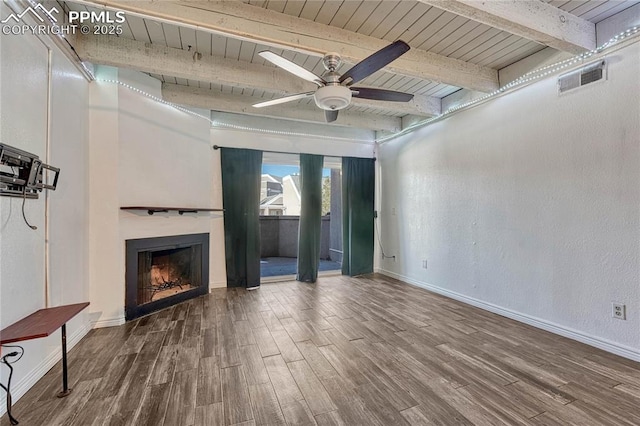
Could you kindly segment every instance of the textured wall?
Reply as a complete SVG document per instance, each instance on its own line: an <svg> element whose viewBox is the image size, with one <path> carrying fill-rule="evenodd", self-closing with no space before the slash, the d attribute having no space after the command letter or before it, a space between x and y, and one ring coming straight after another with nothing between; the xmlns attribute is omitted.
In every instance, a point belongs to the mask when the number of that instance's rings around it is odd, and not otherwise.
<svg viewBox="0 0 640 426"><path fill-rule="evenodd" d="M380 268L398 277L496 307L504 312L540 321L590 343L640 359L640 151L640 84L638 79L640 42L608 54L608 79L559 96L554 77L460 113L380 147L382 243L388 255L396 255L398 260L380 260ZM627 322L611 318L611 301L627 304ZM426 258L428 270L422 266Z"/></svg>
<svg viewBox="0 0 640 426"><path fill-rule="evenodd" d="M0 329L44 307L88 301L88 194L87 174L88 82L56 47L31 35L1 35L0 41L0 142L38 155L43 160L61 169L57 191L42 192L38 200L25 200L25 215L31 224L37 226L37 230L30 230L23 221L20 199L0 197ZM60 358L60 333L48 337L21 343L25 350L25 355L15 366L15 373L12 380L12 393L14 402L51 368ZM67 332L70 346L76 343L89 329L88 315L84 312L68 323ZM6 384L8 369L1 368L0 381ZM6 16L10 12L5 4L0 4L0 16ZM0 402L0 416L6 411L5 404ZM48 220L45 214L47 196L49 208ZM51 73L49 73L49 52L51 48ZM45 259L46 249L49 253L49 267ZM47 143L51 149L47 159Z"/></svg>
<svg viewBox="0 0 640 426"><path fill-rule="evenodd" d="M89 256L89 190L89 170L88 166L89 150L88 140L90 123L88 111L89 83L62 54L54 54L52 58L52 96L53 104L51 110L51 164L62 169L58 189L49 193L51 222L50 231L50 305L58 305L90 300L88 260Z"/></svg>
<svg viewBox="0 0 640 426"><path fill-rule="evenodd" d="M1 61L0 100L1 105L0 124L0 140L5 143L45 158L47 137L47 117L48 67L47 48L34 36L3 36L0 40ZM44 273L44 241L45 237L44 194L37 200L28 200L25 204L25 214L32 224L39 228L33 232L23 221L21 210L21 199L0 197L0 211L2 216L0 222L0 295L2 306L0 310L0 325L4 327L44 306L45 300ZM7 13L7 8L3 4L0 12Z"/></svg>
<svg viewBox="0 0 640 426"><path fill-rule="evenodd" d="M91 265L92 319L99 327L122 323L124 305L125 243L127 239L198 233L210 233L210 286L226 286L223 248L224 242L222 215L205 213L179 215L175 212L150 216L145 211L121 211L120 206L156 206L201 208L222 207L221 194L219 190L219 154L211 149L209 142L209 119L194 116L158 103L127 88L110 83L96 81L91 90L91 177L92 193L101 195L91 199L92 236L91 241ZM100 78L116 79L158 96L160 92L160 81L140 73L101 66L97 73Z"/></svg>

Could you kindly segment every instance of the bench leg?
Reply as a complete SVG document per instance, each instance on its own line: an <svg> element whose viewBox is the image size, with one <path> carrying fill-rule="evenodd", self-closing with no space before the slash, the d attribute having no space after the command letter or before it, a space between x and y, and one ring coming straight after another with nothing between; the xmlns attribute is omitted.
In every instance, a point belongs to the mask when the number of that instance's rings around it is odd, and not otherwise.
<svg viewBox="0 0 640 426"><path fill-rule="evenodd" d="M65 397L70 394L72 389L68 389L68 381L67 358L66 331L66 324L63 324L61 329L62 337L62 370L63 390L57 394L58 399L59 398Z"/></svg>

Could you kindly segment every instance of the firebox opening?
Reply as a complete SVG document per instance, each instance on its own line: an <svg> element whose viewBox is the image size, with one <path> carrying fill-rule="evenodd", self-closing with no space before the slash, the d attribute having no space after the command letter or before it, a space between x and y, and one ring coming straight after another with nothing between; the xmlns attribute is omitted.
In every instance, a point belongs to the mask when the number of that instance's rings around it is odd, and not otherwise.
<svg viewBox="0 0 640 426"><path fill-rule="evenodd" d="M201 267L201 245L191 247L157 251L146 251L138 253L138 304L144 304L196 288L203 283L200 275Z"/></svg>
<svg viewBox="0 0 640 426"><path fill-rule="evenodd" d="M209 234L188 234L180 235L126 240L125 319L131 320L158 310L163 309L186 300L208 293L209 271Z"/></svg>

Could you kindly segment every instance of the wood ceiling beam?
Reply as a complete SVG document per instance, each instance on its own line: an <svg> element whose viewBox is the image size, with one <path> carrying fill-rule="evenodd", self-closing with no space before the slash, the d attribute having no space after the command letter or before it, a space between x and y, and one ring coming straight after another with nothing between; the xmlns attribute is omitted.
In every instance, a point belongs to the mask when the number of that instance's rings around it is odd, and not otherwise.
<svg viewBox="0 0 640 426"><path fill-rule="evenodd" d="M162 88L163 99L176 104L212 110L275 118L286 119L305 122L326 124L323 111L314 105L300 104L284 104L258 109L251 105L264 99L249 96L228 94L217 91L179 85L163 83ZM372 114L363 114L347 110L342 110L334 124L365 129L380 130L396 132L401 130L401 118L392 116L384 116Z"/></svg>
<svg viewBox="0 0 640 426"><path fill-rule="evenodd" d="M578 54L596 48L596 37L595 24L560 9L540 0L520 0L516 1L496 0L485 1L473 0L418 0L418 1L467 18L562 51Z"/></svg>
<svg viewBox="0 0 640 426"><path fill-rule="evenodd" d="M249 89L255 89L283 95L311 91L318 86L298 78L278 68L205 55L200 57L184 50L160 46L124 38L109 36L78 35L71 43L81 59L97 64L133 69L144 72ZM353 105L395 112L405 114L429 117L440 114L440 99L416 94L414 99L408 103L375 101L353 98Z"/></svg>
<svg viewBox="0 0 640 426"><path fill-rule="evenodd" d="M389 41L376 38L250 5L237 1L220 2L198 1L136 1L114 0L80 0L76 2L89 6L114 10L122 10L139 16L172 24L210 32L226 36L321 57L328 52L338 52L344 61L354 64L378 50L388 45ZM438 82L484 92L490 92L498 88L497 70L417 49L412 49L384 69L390 72L405 76Z"/></svg>

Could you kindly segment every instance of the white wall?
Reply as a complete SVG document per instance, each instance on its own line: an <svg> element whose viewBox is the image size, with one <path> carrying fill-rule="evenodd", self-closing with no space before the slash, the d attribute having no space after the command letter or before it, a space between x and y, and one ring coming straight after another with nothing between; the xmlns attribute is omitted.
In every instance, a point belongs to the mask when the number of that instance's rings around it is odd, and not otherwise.
<svg viewBox="0 0 640 426"><path fill-rule="evenodd" d="M227 147L249 148L266 151L275 151L285 153L305 153L339 157L344 156L349 156L371 158L374 151L375 132L371 130L314 123L299 122L288 120L212 111L211 116L214 126L211 131L212 144ZM256 132L250 129L259 129Z"/></svg>
<svg viewBox="0 0 640 426"><path fill-rule="evenodd" d="M91 192L101 195L91 199L91 269L92 319L96 326L116 325L124 322L125 274L125 243L127 239L198 233L210 233L210 287L226 286L223 244L222 215L205 212L180 216L176 212L149 216L146 211L120 211L121 206L153 206L207 208L221 207L221 195L218 172L219 154L211 149L209 142L210 121L206 118L198 117L157 102L126 87L102 81L100 79L115 79L160 97L160 81L140 73L100 66L97 70L98 80L92 86L91 99L92 143L91 158Z"/></svg>
<svg viewBox="0 0 640 426"><path fill-rule="evenodd" d="M3 35L0 40L0 142L37 154L44 161L61 169L57 191L43 191L38 200L26 200L25 214L31 224L37 226L37 230L30 230L23 220L21 210L22 199L0 197L0 330L41 308L88 301L88 209L87 161L88 113L87 104L89 84L57 48L30 35ZM12 392L15 401L60 359L60 331L49 337L20 343L25 348L25 356L15 365ZM84 311L68 323L67 332L71 348L89 329L88 315ZM49 268L45 265L46 229L49 230ZM6 16L10 12L5 4L0 4L0 16ZM8 370L3 366L0 380L6 384ZM49 216L44 217L47 197ZM4 402L0 407L0 415L6 411ZM49 72L49 52L51 48L51 72ZM47 158L47 142L51 148Z"/></svg>
<svg viewBox="0 0 640 426"><path fill-rule="evenodd" d="M215 128L211 128L211 144L224 147L243 148L288 153L307 153L335 157L350 156L355 157L370 158L374 156L375 145L371 142L359 142L324 139L313 137L256 133L248 131L240 131Z"/></svg>
<svg viewBox="0 0 640 426"><path fill-rule="evenodd" d="M382 241L387 255L397 255L397 262L387 259L379 262L380 268L391 275L640 361L640 150L640 79L640 43L636 43L607 55L609 81L594 83L558 97L555 78L547 79L458 114L379 147ZM611 301L627 304L627 321L612 319ZM429 269L421 268L425 258Z"/></svg>
<svg viewBox="0 0 640 426"><path fill-rule="evenodd" d="M211 127L211 144L225 147L246 148L266 151L269 158L277 157L277 153L305 153L336 157L348 156L370 158L374 156L374 132L370 130L341 127L291 121L219 112L212 112L212 120L222 125L233 126L242 129L257 129L271 131L273 133L265 133L257 131L229 129L215 127Z"/></svg>

